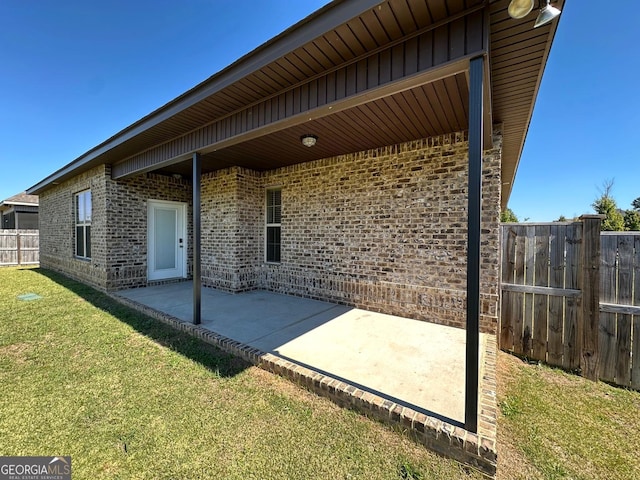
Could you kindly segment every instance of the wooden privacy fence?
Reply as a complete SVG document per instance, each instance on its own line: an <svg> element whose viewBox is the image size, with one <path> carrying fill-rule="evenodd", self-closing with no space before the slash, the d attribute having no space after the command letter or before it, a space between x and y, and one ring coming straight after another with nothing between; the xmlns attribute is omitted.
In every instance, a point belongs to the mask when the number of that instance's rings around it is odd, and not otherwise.
<svg viewBox="0 0 640 480"><path fill-rule="evenodd" d="M39 230L0 230L0 266L21 265L31 265L39 263Z"/></svg>
<svg viewBox="0 0 640 480"><path fill-rule="evenodd" d="M580 369L585 377L596 379L598 375L599 263L600 229L601 218L597 216L583 216L580 222L570 223L526 224L502 224L501 307L501 320L499 332L499 342L502 349L533 359L540 360L568 369Z"/></svg>
<svg viewBox="0 0 640 480"><path fill-rule="evenodd" d="M640 233L605 232L601 236L600 298L599 361L599 375L602 380L640 389Z"/></svg>
<svg viewBox="0 0 640 480"><path fill-rule="evenodd" d="M499 341L501 349L571 370L578 369L586 378L603 380L640 390L640 232L600 232L600 216L583 216L580 222L537 224L502 224L501 307Z"/></svg>

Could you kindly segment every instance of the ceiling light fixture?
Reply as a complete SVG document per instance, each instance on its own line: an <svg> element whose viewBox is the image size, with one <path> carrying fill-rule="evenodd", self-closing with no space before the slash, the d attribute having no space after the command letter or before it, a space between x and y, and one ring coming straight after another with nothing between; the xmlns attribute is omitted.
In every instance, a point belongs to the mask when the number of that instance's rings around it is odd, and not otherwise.
<svg viewBox="0 0 640 480"><path fill-rule="evenodd" d="M301 137L301 141L304 146L309 147L313 147L316 143L318 139L318 137L314 135L310 134L306 134L302 136Z"/></svg>
<svg viewBox="0 0 640 480"><path fill-rule="evenodd" d="M561 14L561 10L550 5L551 0L547 0L546 6L542 8L535 22L534 27L535 28L542 26L550 22L555 18Z"/></svg>
<svg viewBox="0 0 640 480"><path fill-rule="evenodd" d="M508 7L508 13L511 18L518 19L524 18L527 15L533 10L534 4L534 0L511 0L511 1Z"/></svg>

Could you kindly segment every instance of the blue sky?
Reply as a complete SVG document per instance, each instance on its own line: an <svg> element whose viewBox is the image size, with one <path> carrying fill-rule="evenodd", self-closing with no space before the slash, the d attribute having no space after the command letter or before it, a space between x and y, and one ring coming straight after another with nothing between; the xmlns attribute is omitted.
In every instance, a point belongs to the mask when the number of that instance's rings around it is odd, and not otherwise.
<svg viewBox="0 0 640 480"><path fill-rule="evenodd" d="M614 179L613 195L620 208L628 209L632 200L640 196L640 156L637 151L640 138L640 96L637 89L640 66L638 50L640 43L640 2L597 2L593 0L567 0L547 65L510 200L509 206L521 220L528 218L532 221L553 221L561 215L572 217L593 211L591 206L605 180Z"/></svg>
<svg viewBox="0 0 640 480"><path fill-rule="evenodd" d="M173 1L113 0L101 2L62 0L56 2L27 0L1 0L0 15L0 200L24 190L128 125L166 103L326 3L322 0L277 0L261 1L193 0ZM613 194L621 208L628 208L633 199L640 196L640 165L635 145L640 139L640 96L635 89L640 68L636 51L640 41L640 2L625 2L626 12L618 5L596 13L599 3L594 0L568 0L550 57L509 204L521 220L550 221L562 214L569 217L592 211L591 205L605 179L615 179Z"/></svg>

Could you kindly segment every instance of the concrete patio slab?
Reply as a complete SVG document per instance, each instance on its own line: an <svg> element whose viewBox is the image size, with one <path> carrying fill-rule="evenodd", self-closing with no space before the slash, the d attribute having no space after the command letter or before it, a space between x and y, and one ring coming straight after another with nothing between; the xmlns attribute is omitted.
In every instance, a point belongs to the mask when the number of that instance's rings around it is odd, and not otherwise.
<svg viewBox="0 0 640 480"><path fill-rule="evenodd" d="M464 420L465 344L465 332L459 329L388 315L355 309L351 309L274 349L276 354L335 376L397 403L410 406L417 410L462 424Z"/></svg>
<svg viewBox="0 0 640 480"><path fill-rule="evenodd" d="M459 329L395 316L372 312L315 300L258 290L235 294L208 288L202 288L202 326L213 332L335 377L395 402L458 424L464 422L464 384L465 332ZM191 282L177 283L119 292L120 295L189 322L192 318Z"/></svg>
<svg viewBox="0 0 640 480"><path fill-rule="evenodd" d="M474 466L491 475L495 474L496 455L495 450L495 337L480 334L481 395L479 402L479 432L475 434L464 430L465 330L320 301L259 290L233 294L209 288L202 288L202 325L192 325L192 282L182 282L116 292L113 297L163 321L238 355L268 370L287 377L342 405L364 411L385 422L400 425L426 447Z"/></svg>

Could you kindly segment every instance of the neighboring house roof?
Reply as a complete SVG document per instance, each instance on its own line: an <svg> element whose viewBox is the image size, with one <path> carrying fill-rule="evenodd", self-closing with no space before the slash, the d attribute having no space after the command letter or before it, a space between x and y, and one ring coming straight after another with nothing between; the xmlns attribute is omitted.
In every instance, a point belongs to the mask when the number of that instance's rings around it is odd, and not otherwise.
<svg viewBox="0 0 640 480"><path fill-rule="evenodd" d="M188 161L196 151L202 155L203 172L235 165L261 170L468 129L469 58L482 54L488 58L485 82L485 140L490 141L492 124L503 125L502 176L502 204L506 206L558 21L533 30L536 11L517 21L508 16L509 0L335 0L187 92L124 129L27 190L35 194L102 163L112 165L112 178L121 178L152 170L190 175ZM315 147L300 149L299 136L311 132L320 139ZM565 0L558 0L555 5L562 10Z"/></svg>
<svg viewBox="0 0 640 480"><path fill-rule="evenodd" d="M5 206L19 205L20 206L39 206L39 199L38 195L31 195L24 192L12 196L0 202L0 207Z"/></svg>

